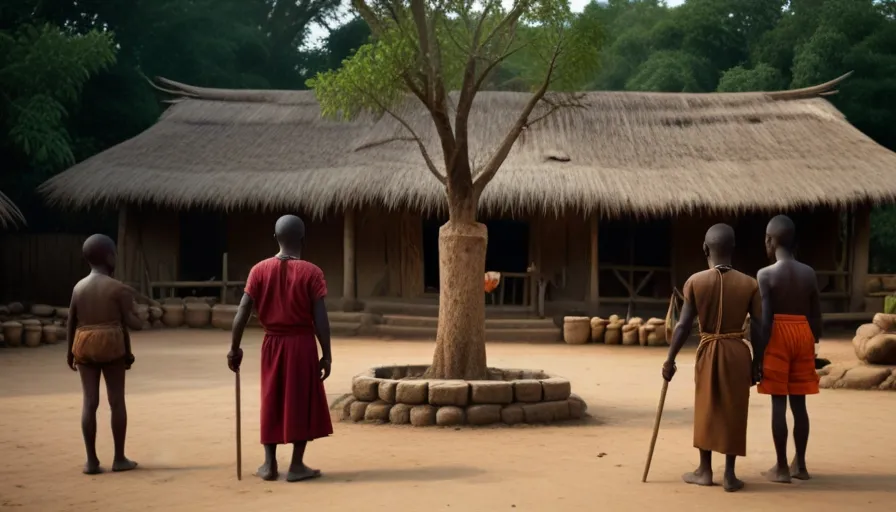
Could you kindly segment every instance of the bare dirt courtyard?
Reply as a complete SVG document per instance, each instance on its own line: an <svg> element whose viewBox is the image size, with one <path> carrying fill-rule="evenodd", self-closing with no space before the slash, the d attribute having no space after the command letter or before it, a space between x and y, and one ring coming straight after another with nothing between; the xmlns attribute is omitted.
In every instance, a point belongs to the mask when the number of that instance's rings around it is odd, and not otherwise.
<svg viewBox="0 0 896 512"><path fill-rule="evenodd" d="M666 351L633 347L489 344L490 366L544 369L571 379L574 391L589 403L589 421L571 426L439 429L335 423L335 436L310 444L306 461L324 472L323 479L304 483L262 482L251 475L262 459L258 430L260 330L247 332L243 370L243 481L235 478L234 380L224 361L230 338L226 332L175 330L134 334L135 366L128 376L128 454L141 465L131 473L84 476L80 471L84 458L80 429L80 386L78 376L65 367L65 346L0 350L0 509L27 511L163 510L172 511L322 510L493 511L499 510L552 511L661 509L665 511L734 510L893 510L896 488L896 392L825 391L810 400L812 427L808 461L814 480L783 486L766 483L760 475L774 460L767 398L753 393L750 415L748 457L739 461L738 474L748 484L744 492L726 495L721 488L694 488L681 483L680 475L696 466L697 452L692 448L693 348L684 350L679 359L679 373L671 385L649 481L640 482L661 383L660 368ZM351 376L378 364L428 362L433 344L338 338L334 343L334 371L326 386L331 399L350 391ZM106 468L111 464L112 448L108 407L100 407L98 450ZM837 361L854 357L847 342L822 342L821 355ZM721 478L722 457L715 456L716 482ZM281 465L288 463L288 446L280 454Z"/></svg>

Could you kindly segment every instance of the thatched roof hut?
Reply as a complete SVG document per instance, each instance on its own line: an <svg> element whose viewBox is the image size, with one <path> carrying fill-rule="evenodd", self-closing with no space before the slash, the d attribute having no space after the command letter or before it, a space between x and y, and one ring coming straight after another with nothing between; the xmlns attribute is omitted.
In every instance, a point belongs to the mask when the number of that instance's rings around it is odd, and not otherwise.
<svg viewBox="0 0 896 512"><path fill-rule="evenodd" d="M0 190L0 229L19 224L25 224L24 216L17 206L4 194Z"/></svg>
<svg viewBox="0 0 896 512"><path fill-rule="evenodd" d="M818 87L777 93L683 94L592 92L578 94L575 107L562 109L527 130L482 198L482 209L491 212L587 213L616 214L672 214L703 210L732 212L887 201L896 199L896 155L857 131L823 96L831 93L843 77ZM147 203L176 208L203 206L230 210L296 208L315 214L366 203L392 209L432 210L443 206L445 192L427 171L415 143L391 116L365 116L350 122L322 119L312 91L253 91L205 89L162 80L179 97L156 124L143 133L81 163L45 183L42 189L53 204L77 208L100 204ZM513 121L529 96L523 93L485 92L479 94L470 121L473 158L481 163ZM414 100L399 111L417 129L438 162L440 153L430 121Z"/></svg>

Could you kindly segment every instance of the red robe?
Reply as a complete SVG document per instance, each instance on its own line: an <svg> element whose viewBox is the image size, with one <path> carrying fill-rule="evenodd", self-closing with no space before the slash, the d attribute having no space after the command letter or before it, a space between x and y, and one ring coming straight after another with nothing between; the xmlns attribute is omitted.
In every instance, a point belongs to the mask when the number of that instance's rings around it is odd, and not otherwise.
<svg viewBox="0 0 896 512"><path fill-rule="evenodd" d="M251 270L244 290L253 300L265 334L261 351L261 444L287 444L318 439L333 433L324 386L320 378L319 360L313 322L313 303L327 295L326 281L320 267L303 260L281 260L275 257L258 262Z"/></svg>

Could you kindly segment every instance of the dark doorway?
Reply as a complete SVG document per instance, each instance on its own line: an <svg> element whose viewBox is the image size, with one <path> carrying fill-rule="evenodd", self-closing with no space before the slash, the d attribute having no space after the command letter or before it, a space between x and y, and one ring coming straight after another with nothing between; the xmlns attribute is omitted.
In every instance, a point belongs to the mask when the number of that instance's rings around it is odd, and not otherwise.
<svg viewBox="0 0 896 512"><path fill-rule="evenodd" d="M209 212L185 212L180 215L180 264L179 281L197 281L218 280L222 279L222 255L227 250L226 243L226 221L223 214ZM183 288L175 291L180 296L218 296L221 288Z"/></svg>
<svg viewBox="0 0 896 512"><path fill-rule="evenodd" d="M423 220L423 242L424 290L427 293L434 293L438 292L439 286L439 271L438 244L439 228L448 220L443 218L427 218Z"/></svg>
<svg viewBox="0 0 896 512"><path fill-rule="evenodd" d="M521 273L526 272L529 264L529 223L512 220L496 219L483 221L487 228L489 237L486 255L486 271L491 271ZM423 221L423 249L424 271L424 284L426 292L438 292L439 286L438 235L439 229L447 220L439 218L430 218Z"/></svg>

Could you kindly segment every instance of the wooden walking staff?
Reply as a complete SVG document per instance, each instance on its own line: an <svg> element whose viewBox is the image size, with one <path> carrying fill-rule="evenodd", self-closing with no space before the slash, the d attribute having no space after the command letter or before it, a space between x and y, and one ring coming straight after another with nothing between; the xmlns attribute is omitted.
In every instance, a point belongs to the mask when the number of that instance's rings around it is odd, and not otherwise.
<svg viewBox="0 0 896 512"><path fill-rule="evenodd" d="M238 480L241 480L241 420L240 375L238 370L235 374L235 389L236 411L236 471Z"/></svg>
<svg viewBox="0 0 896 512"><path fill-rule="evenodd" d="M658 405L648 454L642 478L642 483L646 482L650 467L658 434L664 406L669 382L664 380Z"/></svg>
<svg viewBox="0 0 896 512"><path fill-rule="evenodd" d="M646 482L654 451L660 425L669 382L664 379L659 402L657 408L650 446L642 478L642 483ZM666 318L666 339L671 340L671 334L674 327L678 320L678 316L680 312L680 306L679 301L683 300L683 295L679 292L677 288L673 288L673 292L670 299L670 303Z"/></svg>

